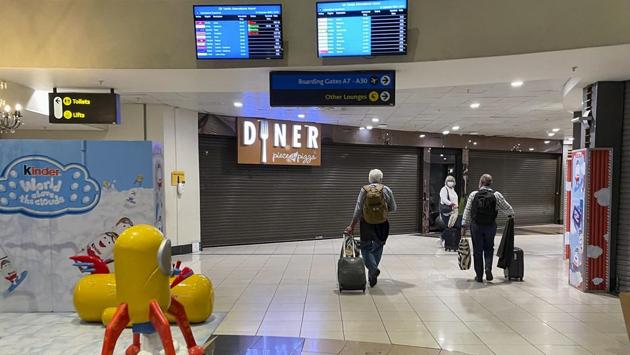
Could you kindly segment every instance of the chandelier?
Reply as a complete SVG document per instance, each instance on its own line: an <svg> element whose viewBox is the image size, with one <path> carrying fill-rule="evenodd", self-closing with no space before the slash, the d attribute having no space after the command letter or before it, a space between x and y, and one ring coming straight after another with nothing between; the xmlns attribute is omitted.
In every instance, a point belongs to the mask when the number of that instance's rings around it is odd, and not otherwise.
<svg viewBox="0 0 630 355"><path fill-rule="evenodd" d="M4 107L3 111L0 115L0 134L9 133L15 133L16 128L17 129L24 124L21 119L23 116L21 112L22 108L20 104L16 104L14 111L9 104L8 106L5 100L0 97L0 107ZM5 81L0 81L0 90L5 90L9 87Z"/></svg>

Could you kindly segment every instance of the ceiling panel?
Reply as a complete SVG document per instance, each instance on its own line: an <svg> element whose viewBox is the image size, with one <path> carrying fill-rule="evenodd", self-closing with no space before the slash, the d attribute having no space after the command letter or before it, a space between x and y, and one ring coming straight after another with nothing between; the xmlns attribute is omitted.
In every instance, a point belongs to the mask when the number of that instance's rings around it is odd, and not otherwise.
<svg viewBox="0 0 630 355"><path fill-rule="evenodd" d="M137 102L160 103L198 111L231 116L246 116L292 120L299 121L298 114L306 114L306 121L356 126L373 125L372 118L376 117L383 124L392 129L419 130L438 133L457 124L461 128L457 133L467 133L478 132L485 135L512 136L540 138L547 138L547 133L553 128L560 128L559 137L571 135L570 114L563 110L561 90L564 80L527 81L521 88L512 88L509 83L412 89L397 91L397 107L285 108L272 108L268 106L269 97L267 92L229 93L161 93L127 94L123 95L124 102ZM468 106L473 102L478 102L481 106L477 109L472 109ZM243 108L237 108L232 104L237 101L243 103Z"/></svg>

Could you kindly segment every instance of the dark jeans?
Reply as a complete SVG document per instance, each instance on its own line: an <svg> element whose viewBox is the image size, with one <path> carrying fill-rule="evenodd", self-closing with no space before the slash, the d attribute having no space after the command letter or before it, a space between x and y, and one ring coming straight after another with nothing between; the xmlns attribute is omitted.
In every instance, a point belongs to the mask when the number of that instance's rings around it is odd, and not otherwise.
<svg viewBox="0 0 630 355"><path fill-rule="evenodd" d="M374 275L377 269L381 259L383 251L383 247L389 235L389 221L379 224L369 224L363 219L360 220L360 235L361 241L360 243L362 256L363 258L370 277Z"/></svg>
<svg viewBox="0 0 630 355"><path fill-rule="evenodd" d="M370 277L375 274L381 259L383 251L383 244L373 241L369 241L365 242L361 241L361 251L366 267L368 270L368 274Z"/></svg>
<svg viewBox="0 0 630 355"><path fill-rule="evenodd" d="M473 223L470 227L473 247L473 251L474 269L478 278L482 278L484 270L487 271L491 271L492 267L494 248L494 240L497 228L496 223L491 225L477 225ZM485 260L485 269L484 266L484 258Z"/></svg>

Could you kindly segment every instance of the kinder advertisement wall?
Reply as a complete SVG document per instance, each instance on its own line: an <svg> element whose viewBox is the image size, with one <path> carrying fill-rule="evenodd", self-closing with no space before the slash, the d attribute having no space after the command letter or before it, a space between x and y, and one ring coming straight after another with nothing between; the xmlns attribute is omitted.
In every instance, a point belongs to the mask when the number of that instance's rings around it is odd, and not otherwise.
<svg viewBox="0 0 630 355"><path fill-rule="evenodd" d="M586 150L576 151L572 152L571 201L570 207L571 211L571 221L569 237L570 254L569 277L569 283L574 287L582 288L584 273L584 221L585 215L586 161Z"/></svg>
<svg viewBox="0 0 630 355"><path fill-rule="evenodd" d="M103 261L110 269L114 241L123 230L134 224L151 224L161 228L163 219L162 167L163 163L161 146L148 142L96 141L57 141L1 140L0 148L0 312L43 311L73 311L72 296L74 284L89 267L76 267L70 256L90 256Z"/></svg>
<svg viewBox="0 0 630 355"><path fill-rule="evenodd" d="M585 149L572 151L571 184L571 223L569 235L570 254L569 283L579 289L585 291L608 291L610 283L609 264L610 247L609 243L610 229L610 214L612 171L612 154L610 149Z"/></svg>

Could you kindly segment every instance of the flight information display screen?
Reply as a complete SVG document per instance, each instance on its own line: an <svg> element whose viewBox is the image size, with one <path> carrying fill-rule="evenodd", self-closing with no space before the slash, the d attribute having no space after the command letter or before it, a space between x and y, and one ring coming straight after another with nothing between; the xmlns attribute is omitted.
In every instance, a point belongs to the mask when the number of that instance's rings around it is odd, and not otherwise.
<svg viewBox="0 0 630 355"><path fill-rule="evenodd" d="M407 0L377 0L371 1L320 2L316 4L317 17L318 43L318 57L353 56L404 55L407 51Z"/></svg>
<svg viewBox="0 0 630 355"><path fill-rule="evenodd" d="M282 32L281 5L230 5L208 6L197 5L193 7L195 24L196 50L197 59L283 59L282 38Z"/></svg>

